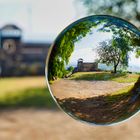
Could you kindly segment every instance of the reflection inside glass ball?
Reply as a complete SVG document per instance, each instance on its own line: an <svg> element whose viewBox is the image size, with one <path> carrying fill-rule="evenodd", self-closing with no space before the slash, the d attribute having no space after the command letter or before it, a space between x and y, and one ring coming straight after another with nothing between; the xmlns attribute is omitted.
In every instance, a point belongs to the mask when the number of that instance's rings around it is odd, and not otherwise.
<svg viewBox="0 0 140 140"><path fill-rule="evenodd" d="M68 114L74 118L79 120L93 124L102 125L108 125L120 122L129 118L137 112L139 111L140 107L140 38L140 33L138 29L133 25L119 18L114 17L110 16L91 16L79 20L70 25L65 29L59 35L52 46L47 60L46 69L46 75L49 87L53 97L60 107Z"/></svg>

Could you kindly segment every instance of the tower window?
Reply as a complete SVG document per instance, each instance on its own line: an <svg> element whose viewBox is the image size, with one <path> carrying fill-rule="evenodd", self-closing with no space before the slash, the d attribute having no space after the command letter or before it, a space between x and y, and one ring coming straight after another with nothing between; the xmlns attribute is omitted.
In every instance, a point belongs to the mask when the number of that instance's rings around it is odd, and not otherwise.
<svg viewBox="0 0 140 140"><path fill-rule="evenodd" d="M6 39L8 40L4 40L3 45L3 49L8 53L14 53L16 50L16 42L15 41L11 39Z"/></svg>

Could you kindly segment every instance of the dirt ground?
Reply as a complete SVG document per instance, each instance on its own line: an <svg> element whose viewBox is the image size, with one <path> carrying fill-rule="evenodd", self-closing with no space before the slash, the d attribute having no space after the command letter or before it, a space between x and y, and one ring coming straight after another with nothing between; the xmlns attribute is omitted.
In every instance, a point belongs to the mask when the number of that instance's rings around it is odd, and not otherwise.
<svg viewBox="0 0 140 140"><path fill-rule="evenodd" d="M93 97L101 95L109 94L117 91L131 85L134 85L134 83L120 83L113 81L91 81L77 80L79 81L73 80L68 80L60 79L62 80L55 81L51 86L52 91L55 96L56 97L60 99L68 98L72 97L79 98L86 98Z"/></svg>
<svg viewBox="0 0 140 140"><path fill-rule="evenodd" d="M133 118L123 123L113 126L93 126L86 124L80 122L73 119L64 113L60 111L47 110L25 109L19 109L17 110L1 111L0 120L0 140L85 140L136 140L140 140L140 115L137 115Z"/></svg>

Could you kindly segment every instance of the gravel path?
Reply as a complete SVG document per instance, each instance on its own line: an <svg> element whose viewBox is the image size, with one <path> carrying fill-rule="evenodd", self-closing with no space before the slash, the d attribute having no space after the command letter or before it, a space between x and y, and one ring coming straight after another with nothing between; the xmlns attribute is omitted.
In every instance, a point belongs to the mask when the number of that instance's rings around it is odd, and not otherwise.
<svg viewBox="0 0 140 140"><path fill-rule="evenodd" d="M87 98L96 96L103 95L115 92L116 91L124 88L125 87L132 85L134 85L134 83L120 83L113 81L91 81L77 80L79 81L73 80L57 80L59 81L55 81L51 86L52 91L57 98L62 99L71 97L80 98Z"/></svg>
<svg viewBox="0 0 140 140"><path fill-rule="evenodd" d="M44 110L26 109L22 109L24 110L3 111L3 113L1 110L0 121L0 140L140 140L140 132L139 134L140 126L140 115L135 116L135 117L130 120L115 126L104 127L98 126L92 126L76 121L72 119L67 115L60 111Z"/></svg>

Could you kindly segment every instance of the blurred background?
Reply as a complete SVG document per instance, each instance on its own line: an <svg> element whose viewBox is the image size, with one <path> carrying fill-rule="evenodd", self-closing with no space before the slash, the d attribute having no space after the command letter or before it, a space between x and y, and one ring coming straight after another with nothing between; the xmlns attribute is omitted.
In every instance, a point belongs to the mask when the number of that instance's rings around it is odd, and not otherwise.
<svg viewBox="0 0 140 140"><path fill-rule="evenodd" d="M92 140L113 140L140 140L140 135L139 131L140 127L140 114L129 120L119 125L106 127L92 126L76 121L72 119L57 108L49 93L46 83L44 71L47 54L51 44L59 33L67 26L74 21L85 16L97 14L108 14L121 17L134 24L139 28L140 26L140 0L87 0L61 0L57 1L53 0L42 0L38 1L30 0L0 0L0 125L0 140L25 140L23 139L32 140L79 140L83 139Z"/></svg>

